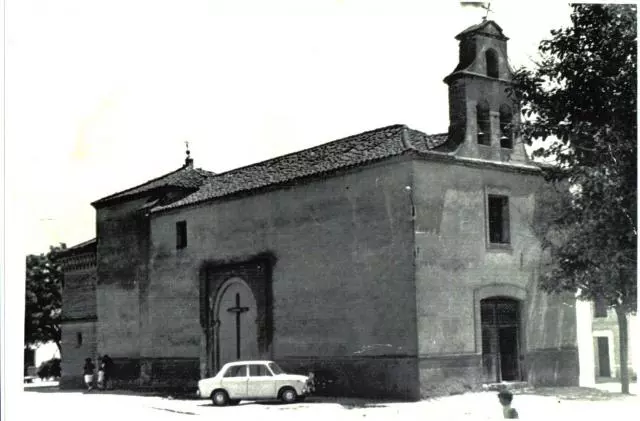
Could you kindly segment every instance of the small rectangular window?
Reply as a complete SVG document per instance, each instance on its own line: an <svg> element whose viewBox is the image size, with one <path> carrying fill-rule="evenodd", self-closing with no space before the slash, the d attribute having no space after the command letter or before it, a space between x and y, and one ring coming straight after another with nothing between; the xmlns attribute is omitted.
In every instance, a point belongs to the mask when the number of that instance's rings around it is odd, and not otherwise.
<svg viewBox="0 0 640 421"><path fill-rule="evenodd" d="M187 245L187 230L186 221L180 221L176 223L176 248L179 249L185 248Z"/></svg>
<svg viewBox="0 0 640 421"><path fill-rule="evenodd" d="M608 311L607 305L605 300L600 298L595 300L595 306L594 304L595 309L594 314L596 318L606 318L607 316L607 309Z"/></svg>
<svg viewBox="0 0 640 421"><path fill-rule="evenodd" d="M507 196L489 195L488 198L488 218L489 238L490 244L510 244L509 212L509 202Z"/></svg>

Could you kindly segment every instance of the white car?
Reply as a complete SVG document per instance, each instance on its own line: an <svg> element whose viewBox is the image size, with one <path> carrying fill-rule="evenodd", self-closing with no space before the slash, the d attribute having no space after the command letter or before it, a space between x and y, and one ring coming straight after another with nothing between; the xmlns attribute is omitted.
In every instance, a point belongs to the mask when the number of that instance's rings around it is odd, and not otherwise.
<svg viewBox="0 0 640 421"><path fill-rule="evenodd" d="M302 401L310 392L313 386L311 378L303 375L287 374L273 361L261 360L257 361L238 361L225 364L219 372L214 377L203 379L198 382L198 397L203 398L211 398L214 405L220 406L237 404L242 400L267 400L280 399L286 403L292 403L296 401Z"/></svg>

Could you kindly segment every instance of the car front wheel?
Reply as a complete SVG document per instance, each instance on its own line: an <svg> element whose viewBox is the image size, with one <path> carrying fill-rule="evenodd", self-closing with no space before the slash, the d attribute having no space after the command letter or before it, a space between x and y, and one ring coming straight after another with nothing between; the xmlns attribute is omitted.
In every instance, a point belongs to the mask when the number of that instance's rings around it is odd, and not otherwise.
<svg viewBox="0 0 640 421"><path fill-rule="evenodd" d="M297 398L297 394L293 388L283 388L280 394L281 400L285 403L292 403L296 402Z"/></svg>
<svg viewBox="0 0 640 421"><path fill-rule="evenodd" d="M217 406L224 406L228 404L229 402L229 398L227 393L223 390L218 390L213 392L211 397L212 399L213 404Z"/></svg>

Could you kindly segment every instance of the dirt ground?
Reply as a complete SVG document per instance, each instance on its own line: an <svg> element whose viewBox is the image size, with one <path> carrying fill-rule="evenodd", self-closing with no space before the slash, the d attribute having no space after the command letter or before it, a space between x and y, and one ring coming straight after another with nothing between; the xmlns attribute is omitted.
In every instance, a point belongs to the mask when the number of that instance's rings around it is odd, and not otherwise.
<svg viewBox="0 0 640 421"><path fill-rule="evenodd" d="M123 417L158 420L197 417L220 417L235 419L255 419L260 421L279 420L319 419L326 420L430 420L434 419L461 420L498 420L502 418L495 392L478 392L413 402L390 402L359 399L310 397L305 403L292 404L243 402L235 407L213 407L209 400L181 399L159 396L135 395L122 391L85 393L74 391L59 391L54 384L34 384L26 387L19 400L11 404L9 419L63 419L67 421L79 421L107 419L113 421ZM618 384L604 384L592 389L584 388L548 388L516 392L513 404L520 414L521 419L542 420L546 421L575 418L608 420L633 418L640 413L640 397L636 395L625 396L615 392L620 389ZM638 386L634 383L631 393L637 393Z"/></svg>

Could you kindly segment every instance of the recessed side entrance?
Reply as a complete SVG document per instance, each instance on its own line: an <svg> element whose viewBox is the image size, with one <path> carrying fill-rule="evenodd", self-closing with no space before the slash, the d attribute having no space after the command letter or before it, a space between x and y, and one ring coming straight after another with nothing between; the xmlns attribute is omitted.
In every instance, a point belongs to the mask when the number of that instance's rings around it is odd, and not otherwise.
<svg viewBox="0 0 640 421"><path fill-rule="evenodd" d="M597 348L598 368L598 377L611 377L610 355L609 348L609 338L605 336L603 337L596 337Z"/></svg>
<svg viewBox="0 0 640 421"><path fill-rule="evenodd" d="M486 382L515 381L522 380L520 361L520 338L521 332L520 319L520 301L505 297L490 297L480 301L481 311L482 353L484 377Z"/></svg>

